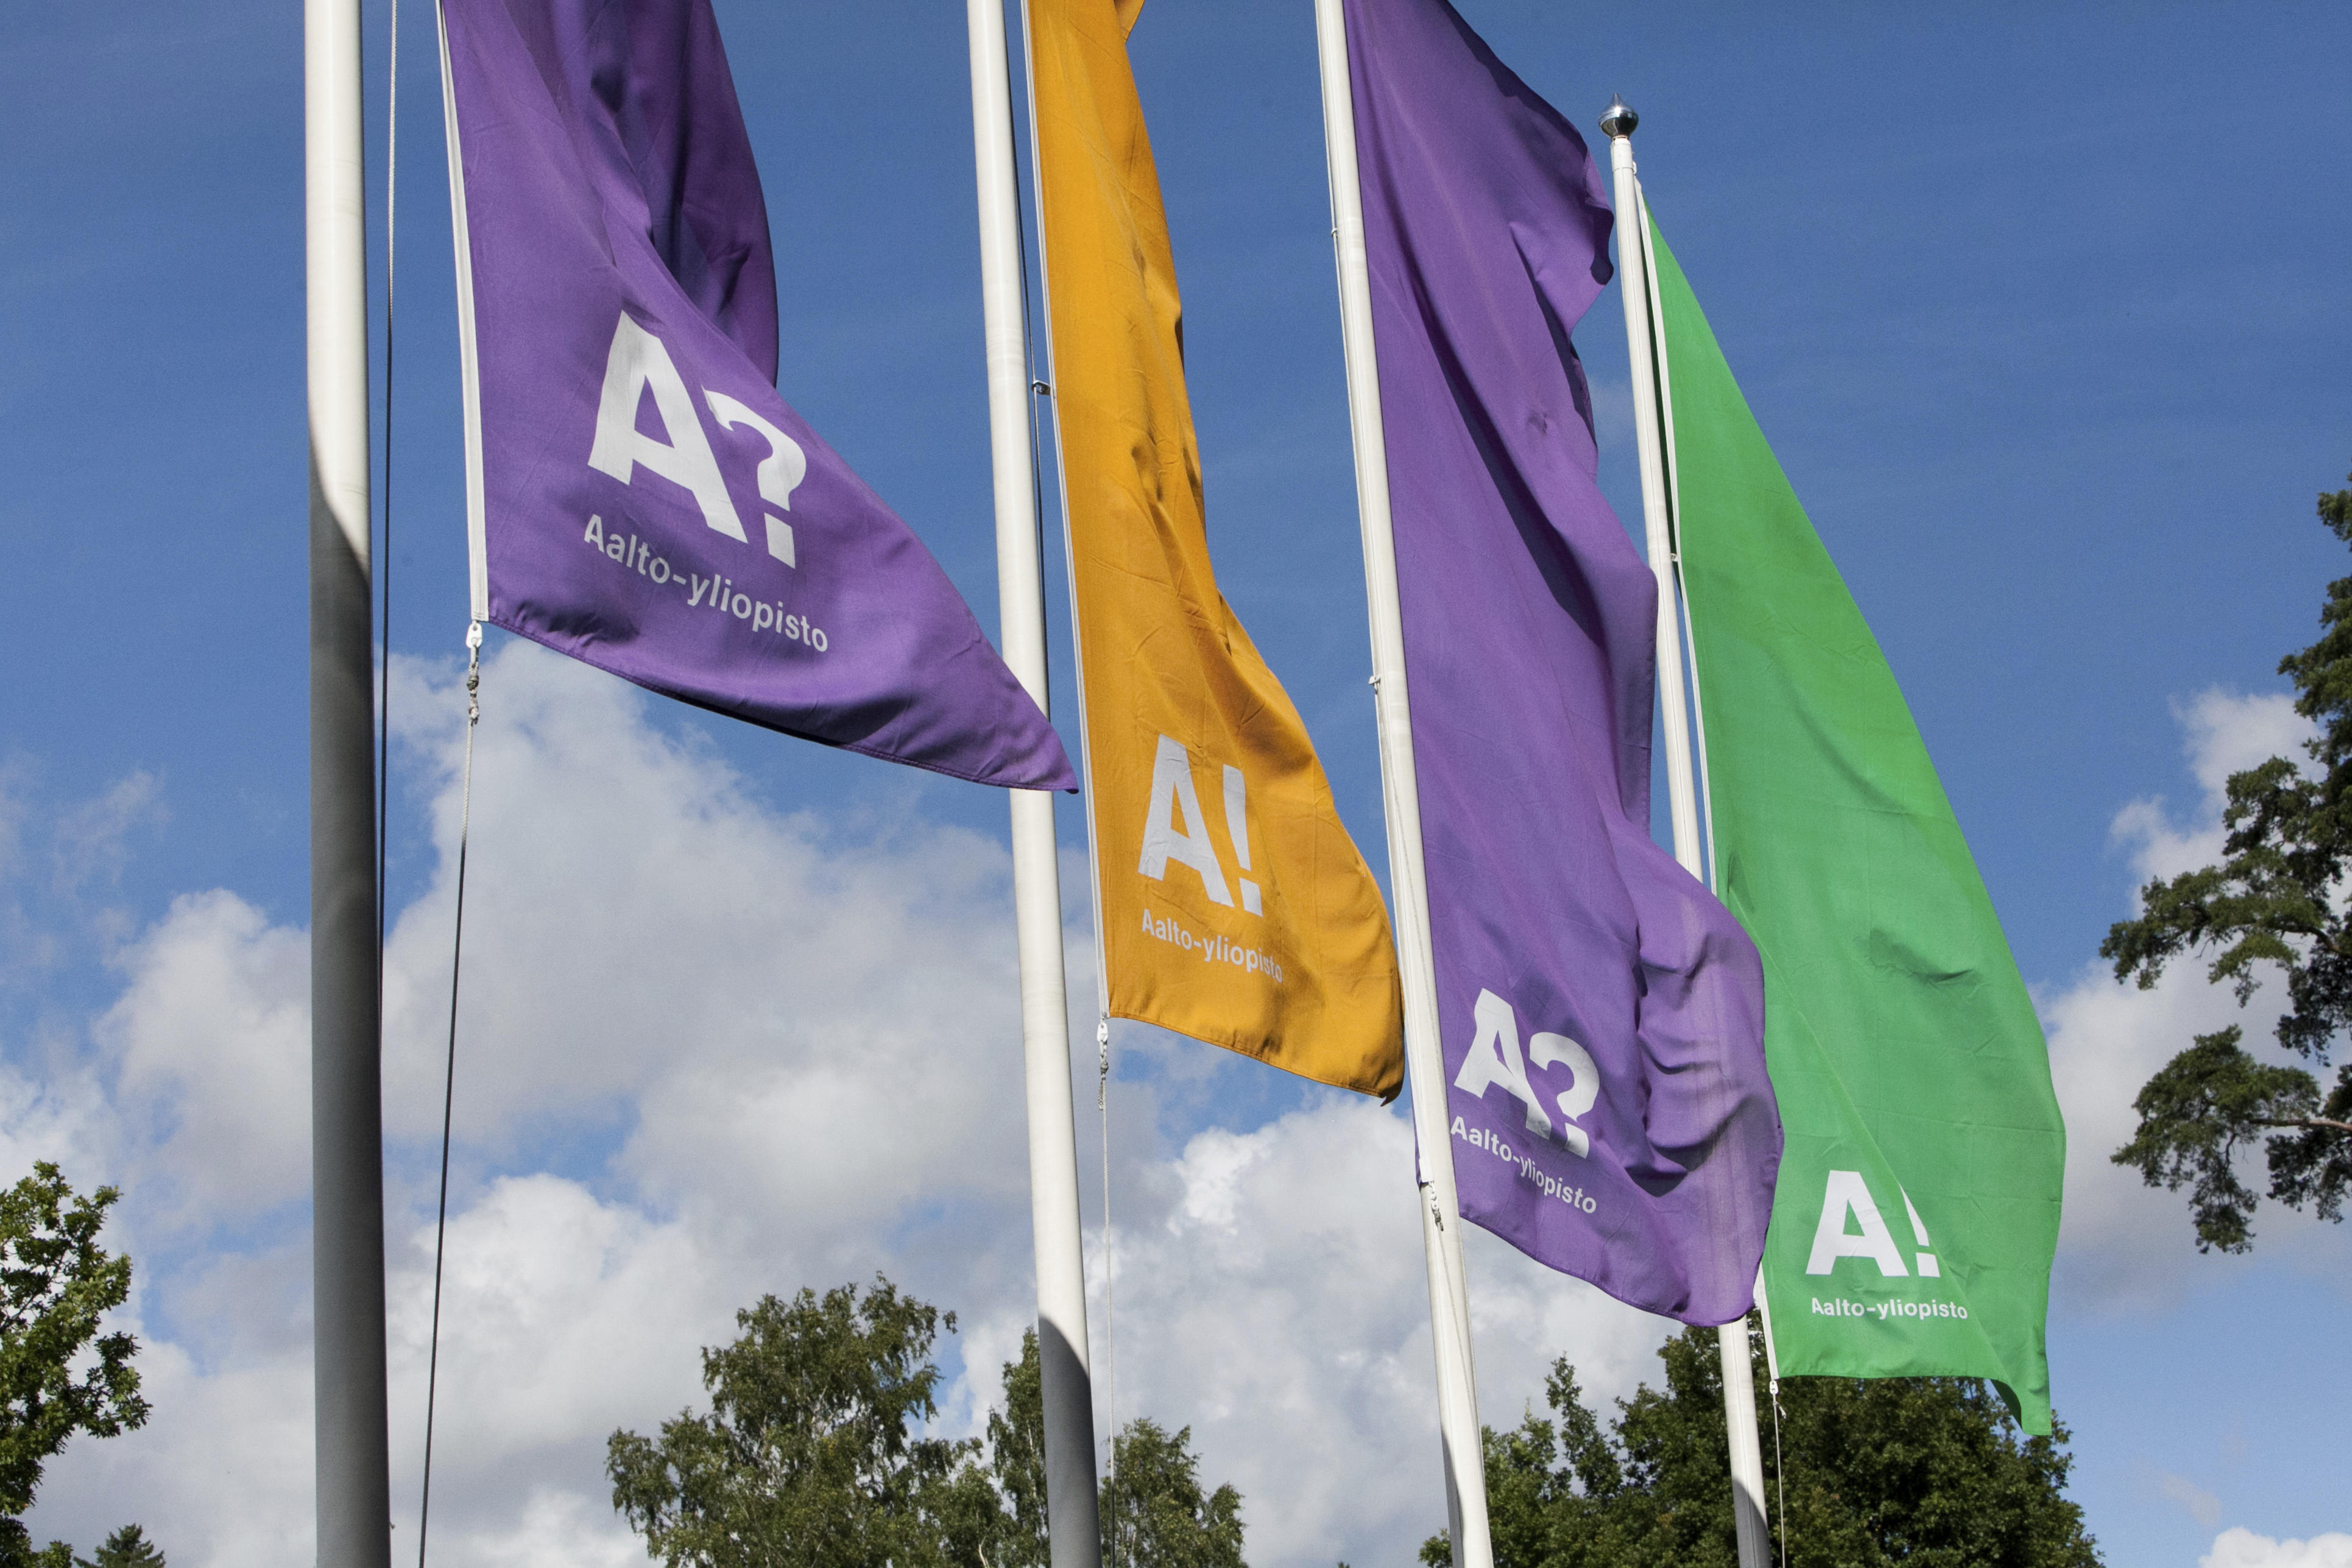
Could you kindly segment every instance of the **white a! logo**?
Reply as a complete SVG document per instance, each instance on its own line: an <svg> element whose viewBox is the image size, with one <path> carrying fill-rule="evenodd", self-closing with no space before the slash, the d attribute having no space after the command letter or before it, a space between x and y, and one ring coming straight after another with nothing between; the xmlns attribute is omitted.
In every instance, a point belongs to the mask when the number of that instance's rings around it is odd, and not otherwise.
<svg viewBox="0 0 2352 1568"><path fill-rule="evenodd" d="M1898 1247L1863 1175L1859 1172L1833 1170L1828 1173L1822 1205L1806 1270L1809 1275L1828 1275L1842 1258L1855 1257L1872 1258L1885 1278L1908 1276ZM1940 1277L1940 1268L1927 1229L1916 1207L1904 1192L1904 1208L1920 1248L1915 1253L1919 1276L1926 1278ZM1848 1229L1850 1220L1859 1229Z"/></svg>
<svg viewBox="0 0 2352 1568"><path fill-rule="evenodd" d="M635 483L635 469L640 466L691 493L710 529L748 543L747 536L687 387L662 341L623 312L618 319L602 388L589 466L626 484ZM806 474L805 453L791 437L732 396L706 390L705 395L722 429L747 428L761 437L769 448L755 475L762 500L788 512L791 494ZM793 532L788 521L772 513L764 517L769 554L789 565L796 565ZM650 389L662 437L646 435L636 428L642 400Z"/></svg>
<svg viewBox="0 0 2352 1568"><path fill-rule="evenodd" d="M1572 1153L1589 1158L1589 1135L1574 1122L1596 1103L1601 1085L1597 1068L1586 1048L1567 1035L1535 1033L1523 1060L1515 1013L1509 1003L1483 988L1474 1006L1475 1039L1454 1084L1459 1089L1482 1098L1487 1088L1499 1086L1523 1104L1527 1131L1548 1138L1554 1136L1552 1122L1531 1081L1528 1068L1567 1067L1571 1074L1571 1086L1554 1100L1565 1121L1558 1135Z"/></svg>
<svg viewBox="0 0 2352 1568"><path fill-rule="evenodd" d="M1139 874L1149 879L1164 880L1170 860L1189 867L1199 875L1208 899L1229 908L1234 903L1208 831L1185 746L1165 734L1159 737L1139 867ZM1228 765L1222 770L1226 827L1241 872L1252 870L1244 777L1239 768ZM1241 906L1249 914L1263 915L1262 891L1258 883L1245 876L1237 879Z"/></svg>

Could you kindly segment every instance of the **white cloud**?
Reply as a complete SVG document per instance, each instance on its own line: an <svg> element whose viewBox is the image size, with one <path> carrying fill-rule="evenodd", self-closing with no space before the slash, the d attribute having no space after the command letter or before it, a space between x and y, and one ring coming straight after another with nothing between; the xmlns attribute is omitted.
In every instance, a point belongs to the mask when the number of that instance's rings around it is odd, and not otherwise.
<svg viewBox="0 0 2352 1568"><path fill-rule="evenodd" d="M37 769L14 759L0 763L0 987L50 980L67 963L120 942L128 932L130 916L93 897L111 891L129 862L132 830L168 821L158 777L140 769L129 773L88 799L59 808L48 808L37 796ZM35 879L30 870L42 858L47 862L47 877Z"/></svg>
<svg viewBox="0 0 2352 1568"><path fill-rule="evenodd" d="M2221 1505L2217 1495L2186 1478L2169 1473L2160 1473L2158 1479L2160 1490L2168 1500L2180 1504L2197 1522L2209 1528L2218 1522Z"/></svg>
<svg viewBox="0 0 2352 1568"><path fill-rule="evenodd" d="M697 1349L731 1335L731 1312L762 1294L868 1278L877 1269L963 1318L941 1425L975 1432L1034 1308L1007 860L998 843L906 816L844 823L770 809L714 758L656 728L647 701L604 677L515 642L488 660L476 781L435 1493L435 1559L456 1568L641 1561L601 1475L605 1436L618 1426L646 1431L700 1397ZM1264 1091L1255 1066L1192 1042L1124 1030L1113 1100L1117 1317L1108 1320L1100 1257L1090 1258L1100 1411L1192 1427L1206 1478L1244 1490L1253 1563L1398 1560L1443 1521L1425 1301L1406 1125L1393 1110L1325 1093L1262 1125L1206 1126ZM73 1448L54 1467L35 1528L82 1543L135 1516L183 1568L298 1566L310 1559L308 1250L283 1217L307 1184L307 938L232 891L191 894L114 954L122 990L91 1029L96 1054L38 1078L0 1078L0 1158L59 1150L131 1189L113 1236L142 1258L132 1313L158 1415L143 1433ZM436 871L395 922L387 964L386 1118L395 1164L389 1288L398 1539L413 1541L432 1262L429 1172L439 1128L461 707L446 670L398 668L402 753L431 800ZM2188 1226L2178 1201L2110 1164L2138 1083L2189 1036L2237 1016L2192 968L2142 994L2090 967L2042 1003L2072 1147L2060 1299L2105 1310L2181 1289ZM1484 1414L1508 1426L1565 1351L1597 1403L1631 1391L1668 1326L1545 1271L1475 1229L1467 1239ZM2297 733L2279 700L2210 693L2181 710L2205 800L2189 821L2137 802L2116 825L2144 873L2210 852L2221 779ZM1091 1014L1084 907L1068 930L1076 1010ZM2185 1481L2168 1496L2211 1520L2210 1498ZM1093 1052L1079 1047L1077 1093L1094 1088Z"/></svg>
<svg viewBox="0 0 2352 1568"><path fill-rule="evenodd" d="M455 1568L642 1560L611 1508L601 1462L614 1426L647 1431L701 1396L698 1348L731 1336L733 1310L762 1294L888 1275L964 1319L943 1425L975 1431L1034 1307L1006 853L988 838L907 818L856 832L763 805L716 760L654 728L644 699L598 674L514 642L488 660L477 764L434 1491L434 1559ZM118 954L123 990L94 1029L100 1071L78 1103L0 1086L0 1148L63 1134L115 1145L135 1179L116 1240L142 1257L134 1318L158 1415L144 1432L68 1450L46 1488L36 1529L84 1544L135 1516L182 1568L293 1568L310 1560L308 1251L282 1216L307 1180L306 937L230 891L188 896ZM1164 1138L1258 1068L1206 1047L1138 1037L1117 1086L1118 1412L1193 1427L1206 1476L1244 1491L1253 1562L1266 1565L1404 1557L1442 1519L1424 1287L1404 1122L1369 1102L1330 1094L1264 1126ZM394 710L432 803L437 870L394 925L387 970L386 1113L394 1162L389 1292L397 1540L413 1542L431 1282L430 1165L439 1130L460 704L446 672L400 667ZM1630 1391L1664 1328L1474 1234L1470 1257L1487 1416L1508 1426L1564 1349L1597 1396ZM1074 994L1088 991L1084 910L1069 931ZM1108 1398L1107 1323L1094 1347Z"/></svg>
<svg viewBox="0 0 2352 1568"><path fill-rule="evenodd" d="M152 773L136 770L117 781L96 797L62 815L57 824L53 849L56 877L59 887L71 891L92 880L111 883L119 879L130 858L129 837L134 827L160 825L169 817L162 803L160 780Z"/></svg>
<svg viewBox="0 0 2352 1568"><path fill-rule="evenodd" d="M310 1083L309 947L303 932L270 924L262 911L231 892L215 890L175 899L167 916L120 957L129 978L121 996L96 1024L94 1035L120 1077L119 1115L139 1123L152 1152L142 1173L176 1194L182 1217L236 1215L300 1198L308 1186Z"/></svg>
<svg viewBox="0 0 2352 1568"><path fill-rule="evenodd" d="M577 1184L537 1173L499 1179L450 1225L446 1257L436 1441L445 1479L476 1467L504 1465L520 1454L592 1436L601 1458L602 1439L615 1425L649 1410L668 1412L694 1384L698 1347L725 1336L730 1303L716 1288L725 1268L683 1225L656 1221L633 1205L600 1202ZM390 1329L395 1383L413 1394L411 1430L420 1430L430 1325L433 1230L428 1218L412 1229L394 1279Z"/></svg>
<svg viewBox="0 0 2352 1568"><path fill-rule="evenodd" d="M648 1560L636 1538L612 1530L609 1508L572 1492L545 1489L532 1491L524 1501L511 1528L484 1531L473 1542L472 1560L483 1568L637 1568Z"/></svg>
<svg viewBox="0 0 2352 1568"><path fill-rule="evenodd" d="M866 842L846 841L811 816L779 816L753 801L728 770L651 729L636 694L611 679L517 643L490 664L478 752L459 1042L459 1137L490 1149L507 1147L552 1121L624 1113L630 1124L624 1167L655 1191L684 1200L722 1168L732 1205L753 1184L782 1206L826 1213L843 1226L871 1222L919 1193L981 1181L1002 1192L1019 1128L979 1110L1018 1058L1005 850L976 834L900 822ZM453 689L409 676L395 697L395 713L439 715L404 731L440 772L436 815L441 868L427 894L404 912L392 937L386 1112L395 1134L436 1135L446 1037L459 710ZM892 1131L892 1160L874 1160L855 1142Z"/></svg>
<svg viewBox="0 0 2352 1568"><path fill-rule="evenodd" d="M2128 850L2137 880L2171 877L2218 859L2223 837L2221 820L2229 776L2281 755L2304 763L2303 743L2315 733L2312 723L2294 711L2292 696L2283 693L2244 695L2216 687L2173 705L2174 716L2182 727L2186 756L2202 792L2195 816L2184 823L2174 820L2162 796L2142 797L2121 808L2110 826L2113 841Z"/></svg>
<svg viewBox="0 0 2352 1568"><path fill-rule="evenodd" d="M2352 1568L2352 1535L2330 1532L2304 1541L2280 1541L2257 1534L2242 1527L2234 1527L2217 1536L2211 1551L2200 1559L2200 1568Z"/></svg>
<svg viewBox="0 0 2352 1568"><path fill-rule="evenodd" d="M310 1562L312 1451L310 1365L306 1319L277 1321L278 1342L261 1358L206 1366L166 1337L143 1331L137 1363L153 1414L143 1430L100 1443L82 1437L52 1464L28 1522L36 1542L63 1538L87 1554L106 1533L125 1523L139 1522L173 1564L298 1564Z"/></svg>
<svg viewBox="0 0 2352 1568"><path fill-rule="evenodd" d="M2068 1133L2064 1215L2053 1291L2061 1305L2103 1310L2177 1297L2198 1279L2240 1266L2223 1258L2197 1256L2183 1196L2147 1186L2136 1172L2110 1161L2137 1126L2132 1102L2143 1083L2196 1036L2240 1024L2252 1049L2268 1040L2278 1012L2261 994L2242 1010L2231 991L2206 984L2205 963L2193 956L2172 965L2151 990L2117 983L2105 962L2088 963L2061 987L2036 997L2049 1039L2053 1074ZM2203 791L2195 815L2178 820L2158 797L2134 801L2114 818L2113 839L2129 853L2136 879L2170 876L2210 862L2221 850L2221 817L2228 776L2279 754L2300 757L2298 744L2311 731L2284 695L2240 695L2214 689L2176 706L2189 768ZM2259 1217L2266 1254L2342 1247L2343 1237L2324 1235L2273 1207Z"/></svg>
<svg viewBox="0 0 2352 1568"><path fill-rule="evenodd" d="M56 1162L77 1190L86 1193L116 1178L113 1151L117 1139L99 1081L87 1068L67 1068L32 1076L0 1068L0 1181L14 1181L42 1161Z"/></svg>
<svg viewBox="0 0 2352 1568"><path fill-rule="evenodd" d="M1173 1161L1133 1172L1116 1232L1118 1399L1121 1420L1143 1411L1170 1426L1192 1426L1208 1478L1234 1479L1244 1493L1251 1561L1266 1563L1401 1559L1444 1522L1426 1295L1408 1127L1402 1117L1361 1100L1333 1095L1250 1132L1201 1131ZM1589 1393L1629 1393L1668 1325L1538 1266L1475 1228L1469 1232L1474 1332L1485 1420L1512 1426L1557 1353L1571 1353Z"/></svg>

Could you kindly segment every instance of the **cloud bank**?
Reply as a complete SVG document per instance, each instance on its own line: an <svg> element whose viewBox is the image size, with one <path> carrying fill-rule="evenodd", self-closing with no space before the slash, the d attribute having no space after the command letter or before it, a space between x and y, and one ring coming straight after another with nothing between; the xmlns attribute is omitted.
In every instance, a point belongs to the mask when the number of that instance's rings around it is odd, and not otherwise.
<svg viewBox="0 0 2352 1568"><path fill-rule="evenodd" d="M473 804L431 1531L434 1561L457 1568L642 1562L601 1477L604 1437L699 1403L698 1348L732 1336L732 1312L761 1295L887 1274L961 1317L942 1426L978 1431L1034 1309L1008 855L989 838L911 817L779 813L625 686L517 642L487 661ZM1098 1200L1087 1194L1099 1428L1141 1413L1193 1430L1206 1475L1244 1490L1252 1562L1265 1565L1402 1558L1444 1520L1409 1131L1398 1114L1340 1094L1288 1094L1277 1114L1228 1126L1221 1105L1265 1103L1258 1066L1142 1030L1122 1037L1111 1093L1113 1215L1107 1278ZM140 1260L133 1326L157 1415L141 1434L73 1447L52 1469L33 1528L84 1545L135 1517L180 1566L305 1564L310 1560L307 938L233 889L179 897L159 921L109 945L118 992L90 1026L78 1078L0 1082L0 1154L64 1153L78 1182L119 1181L130 1193L111 1236ZM432 825L433 871L388 940L386 1078L395 1551L412 1551L431 1300L432 1195L445 1062L462 703L444 669L396 666L399 757ZM1475 1236L1475 1327L1488 1415L1507 1425L1563 1350L1600 1391L1629 1392L1665 1327ZM1071 923L1074 993L1090 989L1084 920ZM1094 1052L1080 1049L1076 1094L1093 1110Z"/></svg>
<svg viewBox="0 0 2352 1568"><path fill-rule="evenodd" d="M761 1295L887 1274L961 1317L940 1425L954 1436L980 1430L1033 1307L1008 857L997 842L902 811L780 812L627 687L518 642L488 661L474 797L432 1521L434 1559L453 1568L535 1568L644 1561L608 1504L604 1440L699 1403L698 1348L731 1337L733 1311ZM78 1183L127 1187L111 1238L140 1260L132 1326L157 1415L139 1435L77 1447L54 1467L33 1527L85 1546L136 1518L182 1568L296 1568L310 1561L307 938L234 889L185 894L143 930L94 914L68 937L106 954L113 990L73 1047L51 1029L42 1071L0 1070L0 1160L63 1159ZM1121 1031L1110 1096L1112 1224L1087 1194L1098 1430L1140 1413L1192 1430L1207 1476L1244 1492L1250 1559L1263 1567L1404 1559L1444 1519L1408 1128L1395 1111L1320 1089L1267 1095L1263 1068L1151 1030ZM387 952L386 1100L396 1552L413 1551L434 1241L432 1203L445 1061L462 702L446 668L397 666L398 759L431 830L430 874L394 921ZM2182 1289L2180 1205L2105 1161L2129 1131L2131 1093L2189 1035L2235 1015L2190 972L2138 993L2093 966L2040 997L2071 1136L2059 1308L2116 1312ZM1560 1352L1601 1398L1631 1392L1666 1328L1470 1233L1481 1403L1490 1423L1512 1424ZM2141 878L2198 863L2215 847L2221 781L2301 733L2282 700L2207 693L2180 715L2205 797L2185 819L2147 800L2118 814L2116 839ZM143 776L45 826L4 790L5 875L70 890L119 875L125 833L163 809ZM2208 1564L2338 1564L2333 1536L2286 1544L2229 1530ZM1095 1167L1094 1053L1087 1026L1076 1057L1083 1167ZM1091 991L1084 910L1068 925L1075 995ZM2210 1494L2181 1479L2210 1527Z"/></svg>
<svg viewBox="0 0 2352 1568"><path fill-rule="evenodd" d="M2352 1535L2331 1532L2303 1541L2271 1539L2242 1528L2231 1528L2216 1538L2211 1552L2200 1559L2200 1568L2352 1568Z"/></svg>

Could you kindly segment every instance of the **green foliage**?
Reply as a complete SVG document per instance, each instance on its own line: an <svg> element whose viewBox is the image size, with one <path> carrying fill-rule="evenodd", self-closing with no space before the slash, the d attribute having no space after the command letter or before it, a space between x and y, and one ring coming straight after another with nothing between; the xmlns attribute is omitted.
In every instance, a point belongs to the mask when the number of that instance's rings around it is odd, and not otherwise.
<svg viewBox="0 0 2352 1568"><path fill-rule="evenodd" d="M1785 1467L1785 1520L1773 1506L1776 1562L1783 1525L1790 1568L2095 1568L2099 1559L2076 1507L2061 1495L2070 1465L2063 1424L2050 1438L2024 1437L1990 1385L1968 1379L1800 1379L1782 1384L1780 1460L1768 1430L1765 1444L1767 1507L1778 1498ZM1714 1331L1690 1329L1664 1345L1665 1389L1640 1388L1604 1431L1562 1357L1547 1383L1549 1417L1530 1412L1514 1432L1484 1434L1491 1532L1497 1568L1729 1568L1737 1563L1719 1358ZM1421 1562L1440 1568L1451 1561L1443 1532L1423 1543ZM1759 1388L1767 1386L1759 1334L1751 1334Z"/></svg>
<svg viewBox="0 0 2352 1568"><path fill-rule="evenodd" d="M1115 1440L1112 1471L1103 1484L1101 1504L1107 1568L1244 1568L1239 1492L1228 1483L1205 1495L1201 1488L1188 1426L1171 1435L1147 1417L1128 1423Z"/></svg>
<svg viewBox="0 0 2352 1568"><path fill-rule="evenodd" d="M1203 1493L1188 1427L1171 1435L1148 1417L1126 1425L1115 1441L1115 1463L1097 1493L1107 1568L1244 1568L1240 1493L1229 1484ZM1045 1568L1049 1562L1041 1376L1036 1336L1025 1333L1022 1359L1003 1365L1004 1410L991 1415L988 1429L989 1471L1000 1511L997 1527L985 1543L988 1568Z"/></svg>
<svg viewBox="0 0 2352 1568"><path fill-rule="evenodd" d="M88 1197L78 1196L52 1163L43 1162L0 1197L0 1567L73 1568L73 1554L60 1542L36 1552L20 1516L31 1507L47 1462L78 1432L106 1438L143 1425L149 1412L132 1361L137 1342L129 1333L99 1334L100 1318L129 1298L131 1259L110 1255L96 1240L118 1190L105 1187Z"/></svg>
<svg viewBox="0 0 2352 1568"><path fill-rule="evenodd" d="M975 1445L917 1436L909 1430L934 1416L939 1372L929 1359L938 1331L955 1321L878 1279L862 1296L850 1285L829 1290L821 1300L805 1289L789 1304L771 1295L736 1316L742 1333L732 1345L703 1352L703 1379L713 1406L707 1415L685 1412L663 1425L658 1441L619 1430L609 1439L607 1463L615 1505L667 1568L915 1568L954 1561L946 1544L950 1529L972 1500L956 1479Z"/></svg>
<svg viewBox="0 0 2352 1568"><path fill-rule="evenodd" d="M1042 1378L1037 1336L1033 1329L1024 1333L1021 1360L1003 1364L1005 1408L990 1414L987 1438L992 1476L1000 1503L1000 1523L987 1556L992 1568L1048 1568L1050 1560L1045 1458Z"/></svg>
<svg viewBox="0 0 2352 1568"><path fill-rule="evenodd" d="M935 1415L939 1371L929 1359L940 1331L954 1331L954 1318L902 1294L879 1276L863 1296L847 1285L818 1297L804 1289L789 1306L772 1296L737 1317L743 1332L732 1345L702 1354L710 1414L686 1412L662 1426L659 1441L616 1430L606 1455L614 1504L667 1568L793 1568L821 1563L853 1568L1048 1568L1042 1377L1035 1333L1025 1334L1021 1360L1003 1365L1005 1408L990 1415L986 1440L949 1441L913 1435ZM1148 1418L1129 1423L1117 1442L1118 1473L1098 1498L1118 1568L1243 1568L1239 1493L1227 1485L1203 1495L1187 1427L1171 1436Z"/></svg>
<svg viewBox="0 0 2352 1568"><path fill-rule="evenodd" d="M128 1525L115 1531L99 1550L94 1560L77 1560L77 1568L165 1568L165 1559L162 1552L144 1537L141 1526Z"/></svg>
<svg viewBox="0 0 2352 1568"><path fill-rule="evenodd" d="M2100 949L2118 977L2150 988L2175 957L2210 952L2209 981L2231 984L2244 1005L2268 965L2284 977L2287 1005L2275 1036L2286 1051L2323 1069L2352 1015L2352 910L2344 895L2352 859L2352 576L2329 584L2319 640L2280 664L2297 689L2296 710L2319 729L2306 748L2311 769L2277 757L2228 779L2223 860L2145 887L2139 917L2115 924ZM2201 1037L2147 1084L2134 1103L2140 1119L2135 1137L2112 1158L2139 1170L2147 1184L2189 1189L2199 1250L2247 1251L2259 1196L2239 1175L2240 1157L2259 1142L2267 1160L2272 1199L2337 1222L2352 1176L2352 1060L2346 1063L2323 1100L2318 1078L2299 1067L2264 1065L2242 1048L2239 1028ZM2352 489L2320 495L2317 514L2340 540L2352 544Z"/></svg>

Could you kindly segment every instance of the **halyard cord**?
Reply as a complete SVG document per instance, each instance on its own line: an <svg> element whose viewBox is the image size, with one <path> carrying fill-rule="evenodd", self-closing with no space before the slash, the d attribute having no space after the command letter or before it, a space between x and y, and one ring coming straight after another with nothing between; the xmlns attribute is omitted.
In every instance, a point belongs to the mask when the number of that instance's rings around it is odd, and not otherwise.
<svg viewBox="0 0 2352 1568"><path fill-rule="evenodd" d="M399 0L390 0L387 34L386 146L383 319L384 395L382 544L373 565L378 577L380 598L380 647L378 674L376 928L378 960L378 1026L381 1032L388 918L389 739L394 475L394 349L398 119ZM424 1565L428 1516L434 1373L437 1373L437 1341L441 1269L441 1236L445 1227L448 1163L449 1086L445 1085L445 1121L441 1176L441 1215L436 1226L434 1312L424 1458L424 1480L418 1531L420 1568ZM469 810L473 729L478 711L479 626L469 630L468 710L464 810ZM457 894L461 921L464 871L462 826ZM453 981L451 1062L454 1068L456 957L453 952Z"/></svg>
<svg viewBox="0 0 2352 1568"><path fill-rule="evenodd" d="M1775 1478L1778 1493L1777 1511L1779 1515L1780 1556L1782 1568L1787 1568L1788 1546L1785 1510L1785 1464L1781 1446L1781 1412L1780 1401L1780 1380L1775 1375L1769 1381L1769 1394L1774 1415L1775 1456Z"/></svg>
<svg viewBox="0 0 2352 1568"><path fill-rule="evenodd" d="M1113 1300L1110 1160L1108 1091L1110 1066L1108 1017L1098 1017L1097 1035L1098 1052L1098 1110L1101 1126L1102 1173L1102 1254L1104 1273L1106 1374L1105 1403L1109 1447L1106 1471L1106 1491L1115 1499L1117 1447L1115 1329ZM1115 1525L1107 1532L1110 1547L1109 1568L1117 1568L1117 1532Z"/></svg>
<svg viewBox="0 0 2352 1568"><path fill-rule="evenodd" d="M1033 328L1025 213L1019 197L1019 139L1015 121L1011 138L1014 169L1014 198L1012 204L1015 218L1022 302L1022 342L1031 395L1026 402L1031 464L1033 530L1037 546L1039 603L1041 618L1047 600L1045 567L1045 540L1040 424L1037 408L1037 397L1052 395L1050 384L1038 376L1034 357L1035 338ZM1039 708L1050 717L1051 689L1051 637L1040 638L1045 653ZM1012 121L1011 106L1016 100L1014 74L1008 51L1006 64L1008 121Z"/></svg>
<svg viewBox="0 0 2352 1568"><path fill-rule="evenodd" d="M398 0L391 0L387 97L384 304L384 411L382 550L373 565L379 578L382 603L378 716L376 930L379 961L379 1032L381 1027L384 943L387 920L390 637L392 527L393 507L394 306L397 129Z"/></svg>
<svg viewBox="0 0 2352 1568"><path fill-rule="evenodd" d="M475 736L478 722L479 648L482 637L481 623L472 622L467 631L467 725L461 790L460 833L457 866L449 1017L436 1224L423 1468L419 1523L419 1568L425 1568L429 1507L433 1430L437 1378L437 1359L452 1128L463 916L470 816L470 790Z"/></svg>

